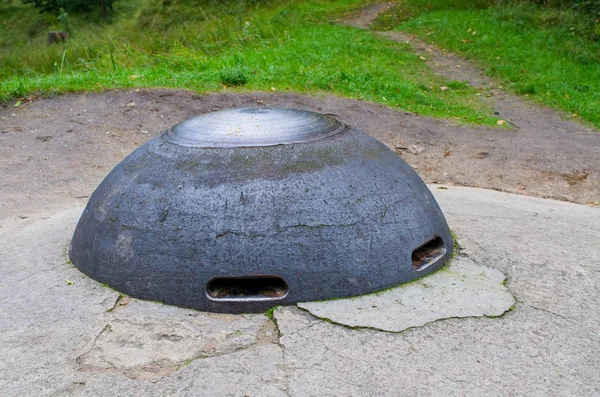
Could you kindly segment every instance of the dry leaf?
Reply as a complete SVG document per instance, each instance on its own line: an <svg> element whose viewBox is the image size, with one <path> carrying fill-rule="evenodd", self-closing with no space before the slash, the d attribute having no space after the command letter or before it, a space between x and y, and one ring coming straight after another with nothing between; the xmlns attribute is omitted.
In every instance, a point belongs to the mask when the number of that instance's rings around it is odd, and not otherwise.
<svg viewBox="0 0 600 397"><path fill-rule="evenodd" d="M497 123L497 125L504 125L505 123L505 121L503 120L498 120Z"/></svg>

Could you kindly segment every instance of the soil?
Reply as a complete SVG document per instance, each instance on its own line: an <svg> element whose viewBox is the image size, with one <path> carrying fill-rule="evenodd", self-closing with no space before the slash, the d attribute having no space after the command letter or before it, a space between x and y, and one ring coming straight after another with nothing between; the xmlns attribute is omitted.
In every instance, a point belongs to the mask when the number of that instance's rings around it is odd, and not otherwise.
<svg viewBox="0 0 600 397"><path fill-rule="evenodd" d="M65 95L23 104L19 107L2 106L0 112L0 218L25 219L54 208L63 207L66 201L83 204L97 185L117 163L138 146L178 122L202 113L243 106L274 106L299 108L329 114L350 125L360 128L386 144L411 164L426 182L479 187L594 205L600 202L600 132L568 119L556 111L536 105L522 98L504 92L470 63L411 36L398 32L382 32L391 39L409 41L418 53L423 53L433 70L454 80L463 80L490 93L486 98L511 128L467 127L457 125L451 121L429 118L373 103L332 96L310 96L293 93L220 93L200 95L185 90L149 89ZM391 5L387 3L370 6L355 19L346 22L364 28L383 10Z"/></svg>

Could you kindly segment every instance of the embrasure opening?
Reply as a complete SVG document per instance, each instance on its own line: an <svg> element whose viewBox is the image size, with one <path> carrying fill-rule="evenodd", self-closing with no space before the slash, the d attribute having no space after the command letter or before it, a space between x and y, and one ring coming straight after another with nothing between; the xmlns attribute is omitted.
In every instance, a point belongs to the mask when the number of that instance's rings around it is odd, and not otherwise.
<svg viewBox="0 0 600 397"><path fill-rule="evenodd" d="M435 237L414 250L412 254L412 264L415 270L421 271L435 263L447 252L444 246L443 241L439 236L435 236Z"/></svg>
<svg viewBox="0 0 600 397"><path fill-rule="evenodd" d="M245 301L274 300L281 299L287 295L288 289L287 283L281 278L276 276L250 276L246 277L221 277L215 278L209 281L206 288L208 297L212 300L217 301L221 300L226 301Z"/></svg>

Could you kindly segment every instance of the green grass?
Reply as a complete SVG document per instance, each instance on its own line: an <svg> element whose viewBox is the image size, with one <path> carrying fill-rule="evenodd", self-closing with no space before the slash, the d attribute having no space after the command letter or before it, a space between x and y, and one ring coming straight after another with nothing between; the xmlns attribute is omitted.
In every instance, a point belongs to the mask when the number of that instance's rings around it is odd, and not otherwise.
<svg viewBox="0 0 600 397"><path fill-rule="evenodd" d="M494 125L496 121L471 88L459 82L447 81L431 72L407 45L392 42L375 36L370 32L335 24L331 21L366 4L365 0L289 0L237 1L147 0L139 1L126 0L115 2L116 12L110 24L101 23L93 17L69 16L73 38L65 44L47 46L46 31L61 28L54 16L39 15L33 8L16 2L0 5L0 96L0 100L15 101L23 97L82 91L99 91L110 88L167 87L192 89L200 93L227 90L266 90L328 93L378 102L426 115ZM439 90L441 86L453 87L445 91Z"/></svg>
<svg viewBox="0 0 600 397"><path fill-rule="evenodd" d="M265 316L266 316L270 319L274 321L275 321L274 316L274 312L281 306L275 306L273 307L272 307L265 312Z"/></svg>
<svg viewBox="0 0 600 397"><path fill-rule="evenodd" d="M589 16L569 10L546 8L525 2L448 0L427 1L423 0L403 0L396 8L378 20L378 29L397 25L399 29L413 33L444 48L475 60L485 67L486 73L517 94L526 95L542 103L565 110L573 117L580 117L600 128L600 59L599 22Z"/></svg>

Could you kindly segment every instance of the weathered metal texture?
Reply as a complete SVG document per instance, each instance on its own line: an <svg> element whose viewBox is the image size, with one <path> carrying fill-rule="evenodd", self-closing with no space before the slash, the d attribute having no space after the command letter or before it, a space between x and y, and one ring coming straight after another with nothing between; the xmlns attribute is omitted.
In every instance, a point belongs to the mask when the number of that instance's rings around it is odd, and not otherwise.
<svg viewBox="0 0 600 397"><path fill-rule="evenodd" d="M361 131L350 128L330 118L310 112L269 108L244 108L209 114L188 120L141 146L114 168L92 195L75 231L69 253L72 262L85 274L131 296L208 311L233 313L261 311L276 305L357 295L377 291L415 279L439 268L451 255L453 242L443 214L423 181L402 159L380 142Z"/></svg>

